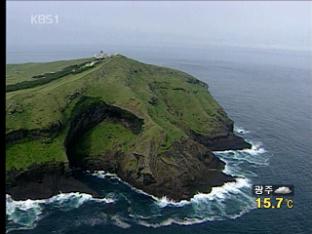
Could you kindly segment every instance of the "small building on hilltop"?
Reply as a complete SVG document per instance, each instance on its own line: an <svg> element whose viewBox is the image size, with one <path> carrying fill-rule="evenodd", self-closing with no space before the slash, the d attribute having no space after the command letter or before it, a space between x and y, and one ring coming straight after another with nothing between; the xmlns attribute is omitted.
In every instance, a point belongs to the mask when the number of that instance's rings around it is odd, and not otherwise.
<svg viewBox="0 0 312 234"><path fill-rule="evenodd" d="M102 50L98 53L94 55L96 56L93 56L97 59L102 59L108 57L108 54L104 53Z"/></svg>

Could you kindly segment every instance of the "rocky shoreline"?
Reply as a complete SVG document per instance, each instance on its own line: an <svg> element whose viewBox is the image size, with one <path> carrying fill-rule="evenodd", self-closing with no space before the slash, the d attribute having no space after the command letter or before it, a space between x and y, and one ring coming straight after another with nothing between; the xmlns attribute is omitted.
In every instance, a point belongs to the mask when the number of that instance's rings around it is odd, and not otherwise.
<svg viewBox="0 0 312 234"><path fill-rule="evenodd" d="M207 142L207 147L191 139L174 143L170 149L162 154L158 155L151 172L145 173L142 167L139 172L130 171L123 165L126 158L133 157L141 164L140 160L144 160L143 156L132 154L125 155L119 152L112 152L96 158L88 158L72 167L67 163L50 163L42 165L35 165L25 171L11 171L6 174L6 193L10 194L14 200L41 199L45 199L60 193L79 192L90 194L95 197L100 196L77 176L76 172L92 171L102 170L116 174L123 180L131 185L152 195L160 198L164 196L175 201L191 199L197 192L209 193L212 187L221 186L227 182L234 182L235 178L222 172L226 164L211 152L213 150L243 149L252 147L249 143L245 142L242 138L231 133L228 138L223 137L213 140L215 146L211 147L211 141Z"/></svg>
<svg viewBox="0 0 312 234"><path fill-rule="evenodd" d="M93 196L97 198L98 194L84 183L77 178L74 171L69 168L68 164L60 163L48 163L50 164L39 165L35 165L30 168L26 171L12 171L6 175L7 179L6 188L6 193L11 195L12 199L17 200L25 200L30 199L34 200L41 199L46 199L61 193L78 192L91 194Z"/></svg>

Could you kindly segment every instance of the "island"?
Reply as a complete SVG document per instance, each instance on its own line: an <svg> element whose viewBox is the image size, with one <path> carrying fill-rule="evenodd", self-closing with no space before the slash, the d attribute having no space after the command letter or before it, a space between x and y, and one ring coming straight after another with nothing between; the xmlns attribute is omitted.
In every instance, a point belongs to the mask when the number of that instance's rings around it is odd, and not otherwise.
<svg viewBox="0 0 312 234"><path fill-rule="evenodd" d="M234 182L236 178L223 172L225 164L212 151L238 150L252 147L244 139L233 133L233 122L227 115L224 110L209 93L207 84L184 72L174 69L143 63L119 54L103 55L88 58L41 63L7 64L6 71L6 192L17 200L48 198L61 192L84 192L97 196L96 192L80 179L77 173L86 172L90 173L101 170L115 174L121 179L132 186L156 197L165 197L177 201L192 198L197 192L209 193L214 186L221 186L227 182Z"/></svg>

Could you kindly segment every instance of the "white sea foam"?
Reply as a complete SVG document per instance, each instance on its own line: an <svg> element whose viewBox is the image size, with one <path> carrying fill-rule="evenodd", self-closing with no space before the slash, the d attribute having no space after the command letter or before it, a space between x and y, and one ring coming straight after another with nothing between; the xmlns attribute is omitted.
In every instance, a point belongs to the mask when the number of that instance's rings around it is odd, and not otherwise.
<svg viewBox="0 0 312 234"><path fill-rule="evenodd" d="M80 207L82 205L86 202L88 201L101 202L106 203L110 203L114 202L114 199L110 198L96 198L92 197L92 195L84 193L74 192L70 193L62 193L52 197L48 199L43 200L43 203L48 204L53 204L54 207L60 207L60 208L68 210Z"/></svg>
<svg viewBox="0 0 312 234"><path fill-rule="evenodd" d="M115 179L121 182L123 182L116 174L108 172L101 170L97 170L99 171L95 171L91 173L91 175L102 179L108 178L106 179Z"/></svg>
<svg viewBox="0 0 312 234"><path fill-rule="evenodd" d="M245 134L250 133L250 131L243 128L235 125L234 128L234 132L240 134L244 135Z"/></svg>
<svg viewBox="0 0 312 234"><path fill-rule="evenodd" d="M95 176L102 179L107 178L117 180L122 183L129 187L132 190L138 193L143 194L152 198L156 200L158 199L158 198L152 195L147 193L140 189L134 187L128 183L124 181L117 175L113 173L106 172L102 170L98 170L100 171L96 171L91 174L93 176Z"/></svg>
<svg viewBox="0 0 312 234"><path fill-rule="evenodd" d="M265 153L266 152L267 152L263 146L261 142L254 142L250 141L250 142L252 146L252 148L250 149L239 150L239 152L242 152L247 153L254 156Z"/></svg>
<svg viewBox="0 0 312 234"><path fill-rule="evenodd" d="M252 145L251 149L236 150L218 151L213 152L223 160L227 162L234 161L235 161L235 164L240 164L246 162L252 165L257 166L268 166L269 162L270 155L264 147L262 143L260 142L248 141ZM264 156L265 153L265 158Z"/></svg>
<svg viewBox="0 0 312 234"><path fill-rule="evenodd" d="M82 193L76 192L70 193L63 193L59 194L47 199L32 200L30 199L22 201L17 201L13 200L9 194L6 195L6 214L9 221L22 227L18 229L30 229L34 228L37 222L41 218L44 209L46 205L51 205L52 203L53 207L57 207L64 210L68 210L80 207L83 204L88 201L100 202L107 203L111 203L115 200L111 198L94 198L89 194Z"/></svg>
<svg viewBox="0 0 312 234"><path fill-rule="evenodd" d="M255 156L267 152L265 148L264 148L262 143L261 142L249 141L248 141L251 145L252 146L251 149L235 150L216 151L215 152L215 153L224 154L228 154L230 155L228 156L237 155L241 153L246 153Z"/></svg>
<svg viewBox="0 0 312 234"><path fill-rule="evenodd" d="M198 203L209 200L209 201L228 198L228 195L232 194L236 194L240 192L239 189L243 188L244 187L250 187L250 183L248 179L243 178L239 178L234 182L230 182L226 183L222 186L218 187L213 187L210 193L199 193L195 195L189 200L182 200L178 202L168 199L164 197L160 199L156 199L157 204L161 207L172 206L180 207L186 205L197 203Z"/></svg>
<svg viewBox="0 0 312 234"><path fill-rule="evenodd" d="M129 224L124 220L123 219L123 218L117 215L115 215L111 217L112 222L117 226L122 228L124 229L126 229L132 226Z"/></svg>
<svg viewBox="0 0 312 234"><path fill-rule="evenodd" d="M205 218L168 218L162 221L157 223L153 223L142 220L139 220L138 223L139 224L143 226L148 227L158 228L164 226L168 226L173 224L184 225L190 225L197 224L209 221L216 221L216 219L207 217Z"/></svg>
<svg viewBox="0 0 312 234"><path fill-rule="evenodd" d="M187 217L179 218L181 217L175 218L167 218L162 221L158 222L154 222L143 220L138 220L137 223L143 226L157 228L164 226L168 226L174 224L183 225L188 226L186 225L191 225L203 223L209 221L219 221L224 220L225 217L223 217L216 215L211 214L204 217L198 217L200 218L194 217ZM231 219L235 219L250 211L252 209L250 208L245 208L239 212L235 215L228 215L227 218Z"/></svg>
<svg viewBox="0 0 312 234"><path fill-rule="evenodd" d="M30 229L34 227L35 226L35 222L39 220L40 216L42 213L42 208L38 202L30 199L23 201L16 201L12 199L10 195L6 194L6 213L8 220L20 226L18 229ZM9 231L11 230L6 230Z"/></svg>

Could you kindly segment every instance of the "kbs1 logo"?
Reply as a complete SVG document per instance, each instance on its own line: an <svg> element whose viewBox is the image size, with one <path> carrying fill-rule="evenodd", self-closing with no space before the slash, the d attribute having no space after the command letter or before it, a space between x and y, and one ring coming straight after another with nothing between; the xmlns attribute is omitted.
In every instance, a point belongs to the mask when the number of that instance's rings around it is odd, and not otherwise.
<svg viewBox="0 0 312 234"><path fill-rule="evenodd" d="M32 14L30 18L30 22L31 24L40 25L47 25L58 24L59 22L59 16L56 14Z"/></svg>

